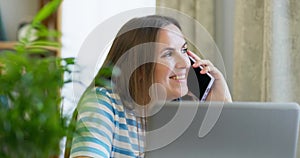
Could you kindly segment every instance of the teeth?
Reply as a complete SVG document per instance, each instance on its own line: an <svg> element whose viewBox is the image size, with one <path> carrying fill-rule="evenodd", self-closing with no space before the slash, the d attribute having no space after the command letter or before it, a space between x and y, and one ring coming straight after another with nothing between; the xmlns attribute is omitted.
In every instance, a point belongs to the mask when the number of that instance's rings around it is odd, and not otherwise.
<svg viewBox="0 0 300 158"><path fill-rule="evenodd" d="M177 80L185 79L185 75L179 75L181 76L176 76L172 77L172 79Z"/></svg>

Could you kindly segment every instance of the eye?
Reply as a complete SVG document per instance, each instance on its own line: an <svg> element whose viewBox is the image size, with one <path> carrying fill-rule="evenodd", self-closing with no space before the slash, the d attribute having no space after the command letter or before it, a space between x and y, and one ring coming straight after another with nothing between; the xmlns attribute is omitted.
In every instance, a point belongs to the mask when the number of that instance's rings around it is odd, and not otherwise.
<svg viewBox="0 0 300 158"><path fill-rule="evenodd" d="M186 54L188 50L188 47L187 42L185 42L181 49L181 53Z"/></svg>
<svg viewBox="0 0 300 158"><path fill-rule="evenodd" d="M163 53L162 57L168 57L172 56L173 52L171 51L167 51Z"/></svg>
<svg viewBox="0 0 300 158"><path fill-rule="evenodd" d="M181 51L181 53L185 54L186 52L187 54L188 49L186 48L182 48Z"/></svg>

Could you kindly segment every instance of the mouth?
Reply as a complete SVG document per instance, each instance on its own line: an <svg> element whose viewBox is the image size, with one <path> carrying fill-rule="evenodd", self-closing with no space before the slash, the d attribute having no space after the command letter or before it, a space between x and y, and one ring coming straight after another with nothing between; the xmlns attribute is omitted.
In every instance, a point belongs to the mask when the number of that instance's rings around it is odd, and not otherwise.
<svg viewBox="0 0 300 158"><path fill-rule="evenodd" d="M174 75L169 77L170 79L177 80L182 80L186 78L187 77L183 74L184 75Z"/></svg>

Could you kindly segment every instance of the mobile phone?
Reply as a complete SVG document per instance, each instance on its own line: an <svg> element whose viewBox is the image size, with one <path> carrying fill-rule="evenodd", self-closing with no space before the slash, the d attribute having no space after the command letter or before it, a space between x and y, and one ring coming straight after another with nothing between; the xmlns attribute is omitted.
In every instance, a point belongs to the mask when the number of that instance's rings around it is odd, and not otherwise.
<svg viewBox="0 0 300 158"><path fill-rule="evenodd" d="M189 89L194 95L198 96L200 101L205 101L210 91L215 79L210 73L200 74L200 72L203 68L204 67L200 66L196 68L192 67L193 69L194 70L190 69L190 70L188 78L188 85ZM190 56L189 57L190 61L192 66L195 62L195 59L194 59Z"/></svg>

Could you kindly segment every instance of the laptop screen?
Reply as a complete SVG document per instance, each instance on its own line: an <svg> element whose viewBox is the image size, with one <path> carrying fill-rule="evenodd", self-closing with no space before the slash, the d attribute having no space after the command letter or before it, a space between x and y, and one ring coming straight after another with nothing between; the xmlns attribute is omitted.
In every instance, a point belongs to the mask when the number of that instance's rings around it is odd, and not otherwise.
<svg viewBox="0 0 300 158"><path fill-rule="evenodd" d="M182 102L172 102L166 103L160 111L154 115L149 117L147 122L146 145L145 149L146 153L146 157L162 157L167 158L181 157L220 158L296 158L296 152L298 135L299 119L299 105L295 103L271 103L251 102L215 103L200 103L189 101ZM207 132L200 134L204 127Z"/></svg>

